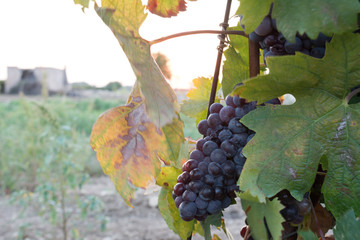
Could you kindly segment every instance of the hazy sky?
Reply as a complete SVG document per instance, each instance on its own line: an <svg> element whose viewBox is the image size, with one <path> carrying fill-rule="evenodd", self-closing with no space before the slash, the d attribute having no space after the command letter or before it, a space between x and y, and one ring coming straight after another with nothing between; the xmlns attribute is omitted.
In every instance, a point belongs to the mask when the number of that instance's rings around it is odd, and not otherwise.
<svg viewBox="0 0 360 240"><path fill-rule="evenodd" d="M116 39L108 28L96 14L92 8L82 13L80 6L74 4L72 0L0 0L0 79L7 79L7 66L17 66L21 68L48 67L62 68L66 67L69 82L85 81L93 85L102 86L111 81L118 81L125 85L133 85L135 77L129 64ZM170 83L174 88L189 88L193 79L200 76L211 76L214 71L217 53L216 48L219 42L216 35L205 35L185 36L152 46L152 52L160 51L169 57L173 78ZM219 23L223 21L226 4L227 0L200 0L188 3L188 10L175 17L168 19L158 17L150 13L141 28L140 33L144 39L150 40L183 31L207 29L220 30ZM239 4L238 0L233 0L232 15L234 14ZM237 19L233 18L233 26Z"/></svg>

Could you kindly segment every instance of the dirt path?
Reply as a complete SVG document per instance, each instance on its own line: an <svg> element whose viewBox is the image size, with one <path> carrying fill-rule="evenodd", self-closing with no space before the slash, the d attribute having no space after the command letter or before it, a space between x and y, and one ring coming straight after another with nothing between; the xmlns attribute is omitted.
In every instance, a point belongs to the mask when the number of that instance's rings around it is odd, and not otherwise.
<svg viewBox="0 0 360 240"><path fill-rule="evenodd" d="M81 193L85 196L95 195L101 199L104 203L103 213L108 220L106 231L100 232L100 222L97 216L90 216L84 221L75 221L83 240L129 240L162 240L179 239L179 237L169 230L156 205L157 199L157 192L145 196L142 191L137 192L133 203L135 208L128 207L117 193L109 178L104 176L99 178L92 178L83 188ZM23 239L32 240L63 239L60 229L43 220L36 211L28 211L23 218L19 218L20 205L9 205L9 196L2 196L0 199L0 240ZM244 217L240 205L238 204L232 206L226 210L224 214L228 228L233 235L235 239L240 239L239 232L244 223ZM204 238L195 235L192 240L199 240ZM22 232L24 237L17 238ZM225 240L224 234L218 234Z"/></svg>

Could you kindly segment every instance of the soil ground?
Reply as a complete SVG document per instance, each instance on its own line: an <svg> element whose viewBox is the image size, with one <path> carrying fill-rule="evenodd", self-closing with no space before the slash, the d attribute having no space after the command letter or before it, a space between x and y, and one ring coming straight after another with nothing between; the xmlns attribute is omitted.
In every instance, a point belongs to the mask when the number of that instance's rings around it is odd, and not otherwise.
<svg viewBox="0 0 360 240"><path fill-rule="evenodd" d="M96 215L90 216L84 220L77 221L76 225L81 235L80 239L89 240L123 240L127 239L136 240L160 240L181 239L170 230L169 230L157 207L157 192L145 195L143 191L138 191L133 202L134 209L127 206L116 191L112 183L108 177L103 176L101 177L94 177L81 189L81 195L86 196L95 195L105 203L102 212L108 220L107 226L104 232L100 232L100 222ZM0 196L0 240L24 239L31 240L63 239L63 235L59 228L50 224L46 221L33 209L27 210L23 217L19 217L21 206L9 204L10 196ZM239 203L230 207L224 211L225 223L235 239L241 239L239 232L244 223L244 215ZM214 233L218 234L223 239L227 239L223 233L215 229ZM196 240L203 239L200 235L196 235L191 239ZM68 239L73 239L70 232ZM67 207L76 209L75 205Z"/></svg>

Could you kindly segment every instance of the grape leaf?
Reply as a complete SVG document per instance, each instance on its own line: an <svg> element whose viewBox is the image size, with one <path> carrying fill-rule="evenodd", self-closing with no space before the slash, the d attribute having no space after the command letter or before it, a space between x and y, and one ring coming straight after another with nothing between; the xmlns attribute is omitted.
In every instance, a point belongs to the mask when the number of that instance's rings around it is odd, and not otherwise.
<svg viewBox="0 0 360 240"><path fill-rule="evenodd" d="M211 225L218 227L221 227L222 221L222 212L219 212L219 213L211 215L208 216L205 220L200 222L202 227L204 231L204 236L205 240L210 240L212 239L211 234Z"/></svg>
<svg viewBox="0 0 360 240"><path fill-rule="evenodd" d="M303 239L304 240L318 240L319 238L311 231L298 231L298 233Z"/></svg>
<svg viewBox="0 0 360 240"><path fill-rule="evenodd" d="M83 8L84 11L84 8L88 8L89 6L89 4L90 0L74 0L74 3L77 4L81 5Z"/></svg>
<svg viewBox="0 0 360 240"><path fill-rule="evenodd" d="M355 217L354 211L352 209L348 211L336 221L336 229L334 229L334 235L336 240L347 240L360 239L360 224L359 220Z"/></svg>
<svg viewBox="0 0 360 240"><path fill-rule="evenodd" d="M315 39L320 31L321 32L327 35L332 35L333 33L340 34L347 32L357 30L357 15L360 10L360 5L358 0L344 0L340 1L332 0L307 0L299 1L277 0L242 0L237 13L244 16L242 22L245 26L246 33L250 33L255 30L262 20L269 12L270 4L273 3L272 18L276 19L276 25L279 31L289 40L294 41L296 33L298 32L302 35L305 31L310 38Z"/></svg>
<svg viewBox="0 0 360 240"><path fill-rule="evenodd" d="M201 120L206 119L207 112L208 108L210 93L211 93L212 79L201 77L193 80L194 89L189 90L187 96L189 99L183 101L181 105L181 112L187 116L191 117L196 119L196 124L198 124ZM219 102L219 98L215 98L215 102ZM220 87L220 84L218 84L217 91Z"/></svg>
<svg viewBox="0 0 360 240"><path fill-rule="evenodd" d="M99 117L93 127L91 135L91 146L97 153L97 158L104 172L109 175L119 193L128 205L131 205L131 200L134 196L134 192L137 187L145 188L149 182L153 180L158 174L160 167L159 155L168 155L169 147L164 133L153 124L146 115L144 101L140 92L138 85L136 84L131 94L127 105L110 109Z"/></svg>
<svg viewBox="0 0 360 240"><path fill-rule="evenodd" d="M223 75L222 81L221 83L224 96L226 96L231 93L235 85L250 77L249 76L249 58L248 39L238 35L230 35L230 46L224 53L226 60L224 61L222 73ZM241 26L234 28L230 28L227 30L241 30Z"/></svg>
<svg viewBox="0 0 360 240"><path fill-rule="evenodd" d="M305 192L309 191L314 180L321 157L326 155L327 161L327 173L322 189L327 207L336 218L340 216L349 208L353 208L356 214L360 216L360 203L357 199L360 195L360 127L360 104L348 104L346 98L352 88L360 84L360 35L350 34L336 35L328 46L324 59L305 59L310 73L301 75L309 78L303 81L298 79L299 71L293 70L292 65L304 60L304 55L286 57L289 61L293 59L294 64L277 65L280 69L270 68L270 74L250 80L240 87L243 91L244 95L252 100L264 100L259 92L253 90L252 80L261 83L260 79L267 79L277 84L267 85L268 89L264 93L267 97L272 98L269 92L274 91L278 94L288 92L296 96L296 102L289 106L271 106L261 107L245 116L241 121L247 126L256 132L255 136L243 150L248 159L240 179L240 188L244 191L249 191L261 201L268 197L273 196L282 189L288 189L295 198L301 200ZM282 58L274 58L272 62L282 61ZM284 84L280 91L277 88ZM291 84L297 87L290 89ZM294 80L297 83L288 83ZM300 68L307 65L303 64Z"/></svg>
<svg viewBox="0 0 360 240"><path fill-rule="evenodd" d="M164 166L166 167L162 167L160 172L156 179L157 186L158 185L168 189L172 190L175 185L177 182L177 177L182 173L181 169L175 168L176 167Z"/></svg>
<svg viewBox="0 0 360 240"><path fill-rule="evenodd" d="M162 17L168 17L177 16L177 14L181 11L185 11L186 9L186 4L185 0L149 0L148 2L147 9L152 13Z"/></svg>
<svg viewBox="0 0 360 240"><path fill-rule="evenodd" d="M144 12L145 8L142 4L141 0L101 0L101 8L95 3L95 10L104 22L112 31L119 42L131 65L140 85L141 91L144 96L146 110L151 120L158 128L172 122L174 118L177 118L176 112L179 110L175 93L162 74L151 55L150 49L150 45L148 41L140 37L139 32L139 28L147 16Z"/></svg>
<svg viewBox="0 0 360 240"><path fill-rule="evenodd" d="M248 192L237 194L241 199L241 204L247 216L247 220L252 231L251 232L255 239L269 239L264 220L265 221L273 239L281 239L282 229L282 223L284 219L280 213L280 212L284 207L277 198L272 200L266 199L265 203L260 203L257 198L252 196Z"/></svg>
<svg viewBox="0 0 360 240"><path fill-rule="evenodd" d="M179 235L181 239L187 239L191 234L194 228L194 225L195 221L193 220L188 222L181 219L180 216L178 209L175 205L174 201L172 197L172 190L170 189L162 188L159 195L158 202L159 210L163 218L167 224L169 228Z"/></svg>

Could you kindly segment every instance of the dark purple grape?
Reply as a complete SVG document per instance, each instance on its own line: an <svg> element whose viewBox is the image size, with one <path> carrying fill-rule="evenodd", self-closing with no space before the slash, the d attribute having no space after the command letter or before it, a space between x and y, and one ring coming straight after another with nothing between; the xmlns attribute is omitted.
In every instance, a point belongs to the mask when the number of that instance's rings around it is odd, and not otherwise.
<svg viewBox="0 0 360 240"><path fill-rule="evenodd" d="M190 171L190 177L192 181L193 181L199 180L205 175L203 171L202 171L198 168L196 168Z"/></svg>
<svg viewBox="0 0 360 240"><path fill-rule="evenodd" d="M207 184L211 186L214 185L215 181L215 180L214 176L213 176L209 174L205 175L203 180L205 184Z"/></svg>
<svg viewBox="0 0 360 240"><path fill-rule="evenodd" d="M183 220L188 221L189 221L193 220L196 214L197 210L196 204L193 202L184 201L180 204L179 209L180 216Z"/></svg>
<svg viewBox="0 0 360 240"><path fill-rule="evenodd" d="M209 202L209 203L207 207L207 212L210 214L214 214L220 211L222 207L221 201L217 200L212 200L210 201Z"/></svg>
<svg viewBox="0 0 360 240"><path fill-rule="evenodd" d="M190 176L189 172L185 172L187 171L184 172L178 176L177 181L179 184L180 182L185 184L189 182L190 180Z"/></svg>
<svg viewBox="0 0 360 240"><path fill-rule="evenodd" d="M219 103L213 103L212 105L211 103L210 110L210 114L215 113L219 113L221 109L221 108L224 106Z"/></svg>
<svg viewBox="0 0 360 240"><path fill-rule="evenodd" d="M195 168L197 168L199 162L198 161L193 159L190 159L184 163L182 167L182 171L185 172L185 171L189 172Z"/></svg>
<svg viewBox="0 0 360 240"><path fill-rule="evenodd" d="M303 46L302 41L300 38L296 37L295 39L295 43L289 42L291 41L286 41L284 45L285 51L290 54L294 54L296 52L294 51L299 51L301 50Z"/></svg>
<svg viewBox="0 0 360 240"><path fill-rule="evenodd" d="M313 47L310 53L311 56L317 58L323 58L325 54L325 48L317 47L314 48Z"/></svg>
<svg viewBox="0 0 360 240"><path fill-rule="evenodd" d="M231 130L232 133L237 134L235 133L240 133L247 132L247 127L243 125L243 124L238 121L241 119L237 118L232 118L234 119L231 119L228 126L229 130Z"/></svg>
<svg viewBox="0 0 360 240"><path fill-rule="evenodd" d="M204 162L200 162L198 165L198 169L199 169L205 174L209 173L208 172L208 162L202 161Z"/></svg>
<svg viewBox="0 0 360 240"><path fill-rule="evenodd" d="M174 192L173 190L172 192L172 197L175 201L176 197L178 197Z"/></svg>
<svg viewBox="0 0 360 240"><path fill-rule="evenodd" d="M220 175L216 177L215 178L214 186L216 186L223 187L224 185L224 183L225 179L223 175Z"/></svg>
<svg viewBox="0 0 360 240"><path fill-rule="evenodd" d="M235 172L235 163L232 161L228 160L221 165L225 175L228 176L233 176Z"/></svg>
<svg viewBox="0 0 360 240"><path fill-rule="evenodd" d="M181 196L177 196L174 201L175 203L175 205L178 209L180 205L183 201L184 201Z"/></svg>
<svg viewBox="0 0 360 240"><path fill-rule="evenodd" d="M224 140L226 141L223 141L220 147L221 147L221 148L225 153L228 158L230 158L232 157L236 154L237 150L236 146L228 140Z"/></svg>
<svg viewBox="0 0 360 240"><path fill-rule="evenodd" d="M220 206L224 209L230 206L232 201L230 197L226 196L221 200L221 205L223 206Z"/></svg>
<svg viewBox="0 0 360 240"><path fill-rule="evenodd" d="M216 176L221 174L222 172L221 166L217 163L215 162L211 162L208 167L208 171L211 175Z"/></svg>
<svg viewBox="0 0 360 240"><path fill-rule="evenodd" d="M197 141L196 145L196 149L200 150L201 152L202 150L202 148L204 144L206 141L205 139L201 139Z"/></svg>
<svg viewBox="0 0 360 240"><path fill-rule="evenodd" d="M228 178L224 180L224 185L229 186L236 184L236 179L232 177L233 178ZM236 167L234 167L234 173L236 171Z"/></svg>
<svg viewBox="0 0 360 240"><path fill-rule="evenodd" d="M206 201L199 197L197 197L195 201L195 203L198 209L206 209L208 205L208 201Z"/></svg>
<svg viewBox="0 0 360 240"><path fill-rule="evenodd" d="M219 114L220 118L223 123L228 124L230 121L235 115L235 109L231 106L226 106L221 109Z"/></svg>
<svg viewBox="0 0 360 240"><path fill-rule="evenodd" d="M208 201L214 198L214 189L212 187L208 186L204 187L199 193L199 197L206 201Z"/></svg>
<svg viewBox="0 0 360 240"><path fill-rule="evenodd" d="M225 150L220 149L216 149L211 153L210 157L211 161L221 164L225 162L227 159L226 155L224 151Z"/></svg>
<svg viewBox="0 0 360 240"><path fill-rule="evenodd" d="M199 133L203 135L206 135L207 131L207 130L209 127L207 121L208 120L201 120L198 124L197 128L198 128Z"/></svg>
<svg viewBox="0 0 360 240"><path fill-rule="evenodd" d="M236 196L235 192L238 191L239 191L239 187L235 184L225 187L227 188L228 196L232 197L230 198L235 198Z"/></svg>
<svg viewBox="0 0 360 240"><path fill-rule="evenodd" d="M272 22L271 18L268 16L266 16L255 30L254 32L258 35L261 36L266 36L270 34L273 31Z"/></svg>
<svg viewBox="0 0 360 240"><path fill-rule="evenodd" d="M280 44L276 44L272 46L269 48L271 52L272 52L276 55L286 55L286 52L285 48L283 44L279 43Z"/></svg>
<svg viewBox="0 0 360 240"><path fill-rule="evenodd" d="M331 41L331 37L329 37L320 32L318 36L315 40L311 40L311 43L316 47L325 48L325 46L326 42L330 42Z"/></svg>
<svg viewBox="0 0 360 240"><path fill-rule="evenodd" d="M237 146L245 146L247 142L248 134L246 133L241 133L239 134L234 134L233 136L229 141Z"/></svg>
<svg viewBox="0 0 360 240"><path fill-rule="evenodd" d="M200 162L201 161L203 160L204 156L204 155L200 150L194 149L196 150L193 150L190 154L189 158L192 159L194 159Z"/></svg>
<svg viewBox="0 0 360 240"><path fill-rule="evenodd" d="M264 38L263 36L259 36L257 33L253 32L252 31L249 35L249 39L254 42L259 42L263 40Z"/></svg>
<svg viewBox="0 0 360 240"><path fill-rule="evenodd" d="M310 200L306 198L302 199L302 201L296 201L296 205L298 209L299 215L304 216L310 213L312 204Z"/></svg>
<svg viewBox="0 0 360 240"><path fill-rule="evenodd" d="M225 192L224 188L217 186L216 188L215 186L214 193L214 198L220 200L224 198L225 196Z"/></svg>
<svg viewBox="0 0 360 240"><path fill-rule="evenodd" d="M246 114L243 108L238 107L236 108L235 109L235 117L238 117L239 119L246 115Z"/></svg>
<svg viewBox="0 0 360 240"><path fill-rule="evenodd" d="M290 222L297 225L302 223L304 220L304 216L297 215L298 216L294 217L294 219Z"/></svg>
<svg viewBox="0 0 360 240"><path fill-rule="evenodd" d="M174 192L176 196L181 196L186 189L185 185L182 183L177 183L174 187L173 192Z"/></svg>
<svg viewBox="0 0 360 240"><path fill-rule="evenodd" d="M206 210L201 210L201 212L205 211L206 213L205 215L197 216L196 214L194 218L199 221L203 221L207 218L208 214L207 216L207 212ZM198 210L199 212L199 209Z"/></svg>
<svg viewBox="0 0 360 240"><path fill-rule="evenodd" d="M235 156L234 159L234 163L237 165L243 166L245 163L246 159L244 155L242 153L240 149Z"/></svg>
<svg viewBox="0 0 360 240"><path fill-rule="evenodd" d="M312 46L311 40L309 39L304 39L303 42L303 48L306 48L304 49L310 50Z"/></svg>
<svg viewBox="0 0 360 240"><path fill-rule="evenodd" d="M222 142L226 140L231 138L232 137L232 133L231 131L227 129L223 129L223 130L219 132L218 139Z"/></svg>
<svg viewBox="0 0 360 240"><path fill-rule="evenodd" d="M222 124L222 119L221 121L220 117L218 113L214 113L210 114L207 120L208 124L208 126L214 129L215 129Z"/></svg>
<svg viewBox="0 0 360 240"><path fill-rule="evenodd" d="M208 156L206 156L203 161L204 162L209 164L211 161L210 157Z"/></svg>
<svg viewBox="0 0 360 240"><path fill-rule="evenodd" d="M252 134L250 135L249 135L246 141L247 144L255 135L256 134Z"/></svg>
<svg viewBox="0 0 360 240"><path fill-rule="evenodd" d="M192 202L195 201L195 200L197 196L197 194L189 190L185 190L182 195L182 198L186 201Z"/></svg>
<svg viewBox="0 0 360 240"><path fill-rule="evenodd" d="M241 98L238 96L233 96L233 103L235 106L236 107L242 106L241 105Z"/></svg>
<svg viewBox="0 0 360 240"><path fill-rule="evenodd" d="M296 206L294 205L290 205L286 206L284 209L283 208L280 212L284 218L287 222L292 222L298 215L298 211Z"/></svg>
<svg viewBox="0 0 360 240"><path fill-rule="evenodd" d="M281 105L281 102L278 98L274 98L274 99L269 100L266 102L265 103L276 105Z"/></svg>
<svg viewBox="0 0 360 240"><path fill-rule="evenodd" d="M264 43L266 47L269 47L275 45L277 42L278 44L278 41L277 36L273 35L269 35L264 39Z"/></svg>
<svg viewBox="0 0 360 240"><path fill-rule="evenodd" d="M279 43L284 44L286 42L286 38L283 36L284 35L280 33L278 36L278 39Z"/></svg>
<svg viewBox="0 0 360 240"><path fill-rule="evenodd" d="M191 181L188 185L188 186L191 191L195 193L199 193L199 192L204 185L204 182L200 181Z"/></svg>
<svg viewBox="0 0 360 240"><path fill-rule="evenodd" d="M216 149L218 148L218 146L215 142L211 141L207 141L203 146L203 153L208 156Z"/></svg>
<svg viewBox="0 0 360 240"><path fill-rule="evenodd" d="M235 108L236 107L235 103L234 105L233 96L229 95L225 98L225 102L227 106L231 106Z"/></svg>
<svg viewBox="0 0 360 240"><path fill-rule="evenodd" d="M236 165L235 170L236 168L236 178L238 179L240 176L242 172L243 168L244 167L240 165Z"/></svg>

